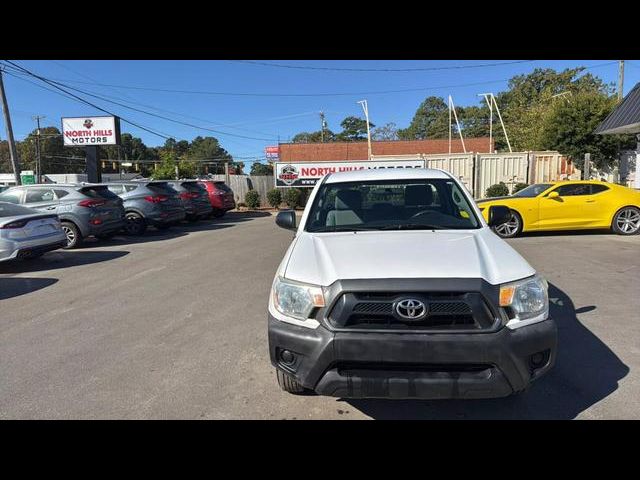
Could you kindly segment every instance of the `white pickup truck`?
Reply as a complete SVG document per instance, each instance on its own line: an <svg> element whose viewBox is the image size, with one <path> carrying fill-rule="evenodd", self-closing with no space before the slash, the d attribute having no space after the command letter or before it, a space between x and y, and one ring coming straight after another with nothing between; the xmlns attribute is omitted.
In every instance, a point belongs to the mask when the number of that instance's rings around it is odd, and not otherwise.
<svg viewBox="0 0 640 480"><path fill-rule="evenodd" d="M526 391L532 382L553 368L557 350L557 327L549 315L548 284L518 253L492 231L491 227L506 222L511 214L505 206L491 206L488 225L464 186L447 172L431 169L372 169L325 175L314 187L298 227L294 211L281 211L275 220L278 225L295 231L295 236L276 272L268 305L268 332L270 355L281 389L291 393L314 391L318 394L348 398L481 398L500 397Z"/></svg>

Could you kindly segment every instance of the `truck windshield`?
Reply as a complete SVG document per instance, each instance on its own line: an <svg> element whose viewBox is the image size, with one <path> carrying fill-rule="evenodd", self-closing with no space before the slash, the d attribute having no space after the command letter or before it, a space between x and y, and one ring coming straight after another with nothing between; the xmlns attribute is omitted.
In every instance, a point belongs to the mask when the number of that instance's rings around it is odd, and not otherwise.
<svg viewBox="0 0 640 480"><path fill-rule="evenodd" d="M478 229L480 224L465 194L453 181L445 179L426 179L422 180L378 181L333 183L323 184L319 190L309 213L306 230L310 232L327 232L373 230L416 229L434 230L447 229Z"/></svg>

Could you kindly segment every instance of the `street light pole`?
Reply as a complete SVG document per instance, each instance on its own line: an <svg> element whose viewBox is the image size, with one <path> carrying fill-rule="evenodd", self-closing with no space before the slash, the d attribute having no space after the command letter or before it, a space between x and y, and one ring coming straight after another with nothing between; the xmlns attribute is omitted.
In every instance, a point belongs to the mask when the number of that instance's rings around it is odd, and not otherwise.
<svg viewBox="0 0 640 480"><path fill-rule="evenodd" d="M371 160L372 156L371 139L369 121L368 107L367 100L357 101L362 107L365 115L367 131L368 151L368 160Z"/></svg>

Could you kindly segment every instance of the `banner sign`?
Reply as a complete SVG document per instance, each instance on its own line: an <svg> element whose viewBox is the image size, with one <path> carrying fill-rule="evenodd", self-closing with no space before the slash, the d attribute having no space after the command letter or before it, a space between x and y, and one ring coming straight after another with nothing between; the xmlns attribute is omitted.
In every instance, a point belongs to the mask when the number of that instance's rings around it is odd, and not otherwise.
<svg viewBox="0 0 640 480"><path fill-rule="evenodd" d="M275 187L313 187L320 178L327 174L341 172L368 169L405 168L425 168L425 160L394 160L392 161L356 161L334 162L311 162L289 163L275 163Z"/></svg>
<svg viewBox="0 0 640 480"><path fill-rule="evenodd" d="M279 146L268 146L266 147L265 148L265 156L268 158L278 158L279 156Z"/></svg>
<svg viewBox="0 0 640 480"><path fill-rule="evenodd" d="M99 116L97 117L84 117L62 118L62 130L64 142L64 146L76 147L81 146L114 145L120 144L120 122L118 117L110 116Z"/></svg>

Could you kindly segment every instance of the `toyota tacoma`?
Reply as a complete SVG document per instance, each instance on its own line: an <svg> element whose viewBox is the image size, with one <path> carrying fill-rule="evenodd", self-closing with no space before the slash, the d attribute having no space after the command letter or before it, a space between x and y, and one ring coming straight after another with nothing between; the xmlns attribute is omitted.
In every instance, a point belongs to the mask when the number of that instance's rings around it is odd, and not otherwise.
<svg viewBox="0 0 640 480"><path fill-rule="evenodd" d="M371 169L327 174L314 186L299 223L293 210L279 212L276 224L296 233L275 275L268 304L268 335L270 355L281 389L296 394L308 392L345 398L495 398L522 392L554 366L557 350L557 327L549 315L548 284L516 251L491 230L510 219L511 211L505 206L491 205L486 222L466 188L455 178L440 169L380 169Z"/></svg>

